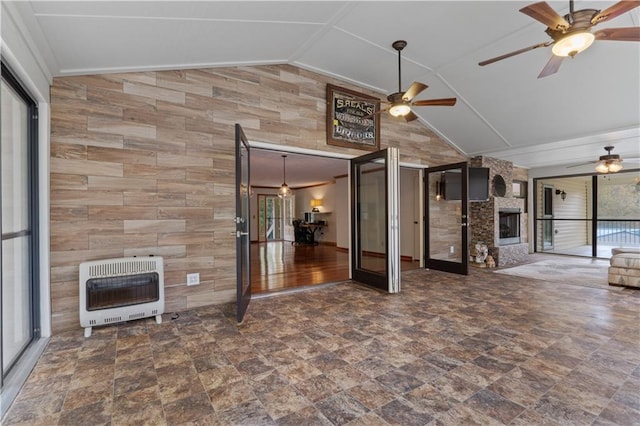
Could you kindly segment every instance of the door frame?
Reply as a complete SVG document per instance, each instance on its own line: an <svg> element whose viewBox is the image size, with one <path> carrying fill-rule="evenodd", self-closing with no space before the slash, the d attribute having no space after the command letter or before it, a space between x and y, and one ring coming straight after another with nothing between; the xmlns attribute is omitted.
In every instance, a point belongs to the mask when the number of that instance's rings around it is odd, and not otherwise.
<svg viewBox="0 0 640 426"><path fill-rule="evenodd" d="M283 145L257 141L249 141L250 147L254 149L261 149L284 153L291 153L339 159L350 160L356 157L355 155L337 152L312 149L292 146L283 146ZM420 174L420 186L417 190L420 198L420 204L419 202L421 216L424 217L423 186L423 180L425 165L423 164L404 162L399 162L399 166L418 170ZM420 257L420 266L423 267L425 255L424 250L424 222L421 220L419 225L420 231L420 239L422 254ZM349 261L351 264L351 253L353 249L349 238L348 251L349 249ZM351 221L351 214L349 214L348 221L348 227L350 233L352 224ZM350 199L351 189L349 183L347 186L348 196ZM349 270L352 269L350 263ZM352 279L351 272L349 278Z"/></svg>
<svg viewBox="0 0 640 426"><path fill-rule="evenodd" d="M235 129L236 195L236 214L234 219L236 226L235 236L236 240L236 283L237 291L236 306L237 322L241 324L251 301L251 268L250 231L251 215L249 198L251 190L250 179L250 145L240 125L236 124ZM244 179L242 155L243 149L246 154L246 183Z"/></svg>

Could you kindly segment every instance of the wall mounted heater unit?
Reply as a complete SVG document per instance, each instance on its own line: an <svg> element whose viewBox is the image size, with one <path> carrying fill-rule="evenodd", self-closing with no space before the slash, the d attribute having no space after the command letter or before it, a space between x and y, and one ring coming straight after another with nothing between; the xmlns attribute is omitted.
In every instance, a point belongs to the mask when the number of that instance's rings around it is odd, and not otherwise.
<svg viewBox="0 0 640 426"><path fill-rule="evenodd" d="M80 321L81 326L85 328L84 337L91 337L92 327L155 316L156 323L160 324L162 320L161 316L164 312L164 290L163 257L131 257L101 260L81 263L79 267Z"/></svg>

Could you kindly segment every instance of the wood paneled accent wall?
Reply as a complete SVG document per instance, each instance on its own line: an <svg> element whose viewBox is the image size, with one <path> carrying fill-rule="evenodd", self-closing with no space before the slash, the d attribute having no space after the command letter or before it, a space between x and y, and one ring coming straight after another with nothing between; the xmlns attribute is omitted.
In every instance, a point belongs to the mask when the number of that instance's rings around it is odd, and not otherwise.
<svg viewBox="0 0 640 426"><path fill-rule="evenodd" d="M325 86L329 83L378 96L383 95L288 65L262 66L112 74L55 78L51 90L51 272L52 320L54 333L79 327L78 304L78 266L82 261L136 255L164 255L166 308L168 312L235 300L235 239L231 234L234 229L234 123L241 123L249 140L358 155L366 152L325 145ZM419 122L397 122L383 114L381 125L381 145L399 147L402 161L432 165L464 161L464 157ZM200 272L200 286L186 287L187 272Z"/></svg>

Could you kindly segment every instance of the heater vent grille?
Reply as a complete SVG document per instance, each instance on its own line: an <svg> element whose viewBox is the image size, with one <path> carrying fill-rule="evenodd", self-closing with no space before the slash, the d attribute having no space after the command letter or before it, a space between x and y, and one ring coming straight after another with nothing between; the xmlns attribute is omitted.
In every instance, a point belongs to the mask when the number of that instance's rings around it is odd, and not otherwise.
<svg viewBox="0 0 640 426"><path fill-rule="evenodd" d="M133 258L125 258L121 259L109 260L94 262L88 269L89 278L106 277L111 277L127 275L132 275L151 272L155 272L157 269L157 263L155 259L149 260Z"/></svg>

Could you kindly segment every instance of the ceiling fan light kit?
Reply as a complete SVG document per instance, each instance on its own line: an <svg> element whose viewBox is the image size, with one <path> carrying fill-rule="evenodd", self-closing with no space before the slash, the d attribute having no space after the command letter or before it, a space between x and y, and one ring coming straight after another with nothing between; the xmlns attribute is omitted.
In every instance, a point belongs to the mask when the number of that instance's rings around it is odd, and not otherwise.
<svg viewBox="0 0 640 426"><path fill-rule="evenodd" d="M579 31L570 34L554 43L552 47L552 53L557 56L565 57L568 56L573 57L577 54L587 49L592 44L595 39L594 35L588 31Z"/></svg>
<svg viewBox="0 0 640 426"><path fill-rule="evenodd" d="M613 161L606 161L599 163L595 168L595 170L599 173L604 173L602 174L610 173L614 173L618 172L623 169L623 167L619 162Z"/></svg>
<svg viewBox="0 0 640 426"><path fill-rule="evenodd" d="M589 30L599 23L607 21L640 6L640 0L623 0L616 3L604 10L588 9L574 10L574 0L569 0L569 13L563 16L559 14L547 3L543 1L524 7L519 11L547 26L546 33L552 40L521 49L480 62L479 66L483 66L523 53L542 47L552 46L552 56L537 78L542 78L556 73L565 57L572 57L585 50L596 40L623 41L640 41L640 27L610 28L603 29L593 33Z"/></svg>
<svg viewBox="0 0 640 426"><path fill-rule="evenodd" d="M599 161L595 169L598 173L615 173L620 171L623 169L622 162L623 161L618 154L611 154L611 151L615 148L612 146L607 146L604 148L607 152L607 155L600 156Z"/></svg>
<svg viewBox="0 0 640 426"><path fill-rule="evenodd" d="M406 116L411 110L410 106L402 103L398 103L400 104L394 104L389 108L389 112L392 116L397 117L399 117Z"/></svg>

